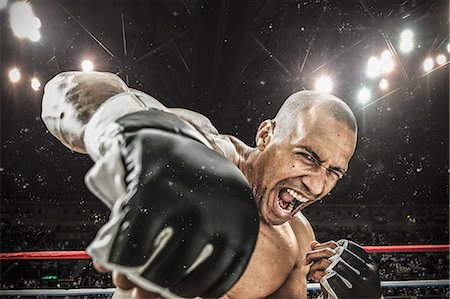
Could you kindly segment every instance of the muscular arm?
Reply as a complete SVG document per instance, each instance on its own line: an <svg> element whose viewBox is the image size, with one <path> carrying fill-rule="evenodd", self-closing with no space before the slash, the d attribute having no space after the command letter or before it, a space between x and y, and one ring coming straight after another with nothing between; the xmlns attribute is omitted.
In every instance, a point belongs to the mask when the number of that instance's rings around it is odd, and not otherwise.
<svg viewBox="0 0 450 299"><path fill-rule="evenodd" d="M128 90L126 84L117 76L111 73L91 72L65 72L57 75L53 78L45 85L42 103L42 118L49 131L65 145L75 151L82 153L86 153L83 141L83 137L86 125L100 105L113 96Z"/></svg>
<svg viewBox="0 0 450 299"><path fill-rule="evenodd" d="M90 143L96 143L102 132L108 124L127 114L153 108L172 113L183 119L193 126L199 134L199 138L207 145L223 155L227 152L234 150L229 148L232 143L225 135L221 135L206 117L198 113L189 110L178 108L167 108L156 99L140 91L129 88L119 77L111 73L99 72L73 72L59 73L46 84L42 101L42 118L49 131L66 146L75 152L87 153L85 134L88 123L93 119L89 127L97 132L90 132ZM89 152L95 161L98 156ZM123 96L118 96L124 93L129 93ZM90 147L96 147L91 144Z"/></svg>
<svg viewBox="0 0 450 299"><path fill-rule="evenodd" d="M316 239L312 228L305 216L300 213L291 220L289 222L297 238L299 249L299 255L295 266L288 278L282 286L275 293L270 296L270 298L300 298L304 299L307 298L307 276L309 271L310 265L303 265L302 262L310 248L310 243Z"/></svg>

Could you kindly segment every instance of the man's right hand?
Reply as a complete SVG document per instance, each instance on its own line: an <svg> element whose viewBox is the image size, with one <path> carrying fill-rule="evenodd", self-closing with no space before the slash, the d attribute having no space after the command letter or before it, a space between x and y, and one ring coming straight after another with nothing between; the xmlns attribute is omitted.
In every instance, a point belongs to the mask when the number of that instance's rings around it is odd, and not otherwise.
<svg viewBox="0 0 450 299"><path fill-rule="evenodd" d="M244 272L255 246L259 227L259 218L248 183L238 168L224 157L214 152L193 137L184 121L166 112L152 110L131 114L117 121L121 130L116 137L120 139L121 154L125 172L126 193L114 203L110 220L100 230L87 250L97 265L125 274L130 280L143 288L168 298L218 297L227 292L237 281Z"/></svg>
<svg viewBox="0 0 450 299"><path fill-rule="evenodd" d="M323 294L323 298L329 299L348 298L380 298L381 294L380 281L377 267L371 257L366 253L362 247L354 242L347 240L340 240L337 242L331 241L321 244L315 241L311 243L311 251L308 252L303 262L306 265L311 263L309 275L314 281L320 282Z"/></svg>

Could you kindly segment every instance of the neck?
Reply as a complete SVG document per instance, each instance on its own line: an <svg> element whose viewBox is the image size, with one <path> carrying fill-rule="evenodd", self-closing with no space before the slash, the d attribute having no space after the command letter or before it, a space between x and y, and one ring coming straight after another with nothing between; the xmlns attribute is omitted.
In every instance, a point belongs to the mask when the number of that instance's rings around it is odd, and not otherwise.
<svg viewBox="0 0 450 299"><path fill-rule="evenodd" d="M247 146L246 150L238 156L240 157L238 165L238 167L247 179L251 187L254 188L254 183L256 180L256 168L255 166L259 156L258 154L259 150L256 148L249 147Z"/></svg>

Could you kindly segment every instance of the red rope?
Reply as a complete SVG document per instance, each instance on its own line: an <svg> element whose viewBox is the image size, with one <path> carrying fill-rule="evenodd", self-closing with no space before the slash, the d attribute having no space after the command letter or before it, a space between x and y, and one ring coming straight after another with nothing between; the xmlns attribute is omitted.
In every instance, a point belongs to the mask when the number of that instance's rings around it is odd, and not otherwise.
<svg viewBox="0 0 450 299"><path fill-rule="evenodd" d="M365 250L365 251L370 252L378 253L397 252L443 252L447 251L447 253L450 249L450 245L448 244L443 244L441 245L401 245L379 246L363 246Z"/></svg>
<svg viewBox="0 0 450 299"><path fill-rule="evenodd" d="M78 259L90 259L90 258L85 251L39 251L35 252L26 252L4 253L0 253L0 260L49 260ZM444 244L440 245L402 245L380 246L363 246L366 251L373 253L418 252L446 252L450 251L450 244Z"/></svg>
<svg viewBox="0 0 450 299"><path fill-rule="evenodd" d="M87 255L85 251L37 251L35 252L24 252L4 253L0 253L0 260L51 260L56 259L60 260L67 259L90 259L90 256Z"/></svg>

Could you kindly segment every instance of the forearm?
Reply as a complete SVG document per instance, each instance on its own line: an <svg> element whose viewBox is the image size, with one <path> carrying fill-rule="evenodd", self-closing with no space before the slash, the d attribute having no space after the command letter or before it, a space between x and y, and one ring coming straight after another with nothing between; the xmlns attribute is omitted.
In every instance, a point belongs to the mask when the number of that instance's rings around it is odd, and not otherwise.
<svg viewBox="0 0 450 299"><path fill-rule="evenodd" d="M115 95L129 90L126 84L117 76L111 73L93 72L64 72L57 75L46 84L42 101L42 118L48 130L65 145L72 150L82 153L86 152L83 141L84 131L87 124L95 112L106 100Z"/></svg>

